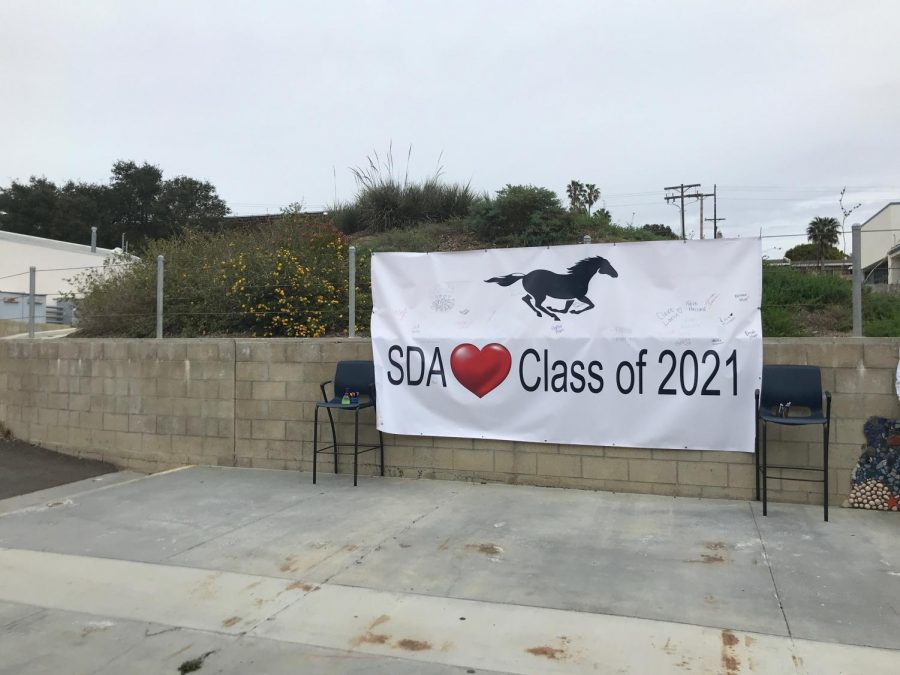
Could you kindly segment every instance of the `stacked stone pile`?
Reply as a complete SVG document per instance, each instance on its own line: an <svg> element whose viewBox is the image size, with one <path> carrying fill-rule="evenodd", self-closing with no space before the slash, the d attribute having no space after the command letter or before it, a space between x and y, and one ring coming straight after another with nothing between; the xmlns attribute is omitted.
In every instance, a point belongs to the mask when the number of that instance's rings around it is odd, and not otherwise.
<svg viewBox="0 0 900 675"><path fill-rule="evenodd" d="M867 442L852 476L852 486L849 498L849 505L854 508L896 511L900 510L900 420L878 417L870 417L864 425L864 432Z"/></svg>

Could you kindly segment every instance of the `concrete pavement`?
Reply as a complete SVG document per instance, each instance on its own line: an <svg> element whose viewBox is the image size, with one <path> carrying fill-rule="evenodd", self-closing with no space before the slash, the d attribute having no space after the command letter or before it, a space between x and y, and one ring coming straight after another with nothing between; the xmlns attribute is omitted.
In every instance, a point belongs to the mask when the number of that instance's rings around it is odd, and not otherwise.
<svg viewBox="0 0 900 675"><path fill-rule="evenodd" d="M820 507L772 504L766 519L754 503L437 481L367 478L354 490L351 477L327 475L314 487L306 473L197 467L92 488L75 487L67 498L56 487L51 501L0 506L0 673L46 673L63 663L69 673L172 672L195 658L203 673L276 672L503 672L880 673L900 669L900 520L897 515L834 509L831 523L822 523Z"/></svg>

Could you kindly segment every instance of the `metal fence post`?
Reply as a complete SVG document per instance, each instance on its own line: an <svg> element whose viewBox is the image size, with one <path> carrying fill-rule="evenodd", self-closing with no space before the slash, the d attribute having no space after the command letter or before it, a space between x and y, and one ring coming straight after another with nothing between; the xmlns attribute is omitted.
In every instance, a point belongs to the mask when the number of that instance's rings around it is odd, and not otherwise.
<svg viewBox="0 0 900 675"><path fill-rule="evenodd" d="M163 313L164 299L163 295L164 291L164 270L165 260L163 255L158 255L157 260L157 280L156 325L156 338L160 340L163 336Z"/></svg>
<svg viewBox="0 0 900 675"><path fill-rule="evenodd" d="M28 319L28 338L35 338L35 314L36 292L36 267L30 265L29 270L29 296Z"/></svg>
<svg viewBox="0 0 900 675"><path fill-rule="evenodd" d="M852 333L854 337L863 337L862 319L862 283L861 254L861 224L854 224L852 227L852 267L853 271L852 284Z"/></svg>
<svg viewBox="0 0 900 675"><path fill-rule="evenodd" d="M355 288L356 282L356 247L351 245L349 248L349 314L348 337L355 337L356 292Z"/></svg>

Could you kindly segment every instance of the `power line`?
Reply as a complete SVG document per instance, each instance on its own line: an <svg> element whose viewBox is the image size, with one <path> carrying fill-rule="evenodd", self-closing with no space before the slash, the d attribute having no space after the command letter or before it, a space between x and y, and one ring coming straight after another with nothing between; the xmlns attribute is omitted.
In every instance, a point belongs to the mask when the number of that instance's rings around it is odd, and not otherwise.
<svg viewBox="0 0 900 675"><path fill-rule="evenodd" d="M27 272L22 272L8 275L0 277L0 280L7 279L27 274L29 274L28 270Z"/></svg>
<svg viewBox="0 0 900 675"><path fill-rule="evenodd" d="M811 186L791 186L787 185L773 186L723 185L723 189L741 191L783 191L806 192L839 192L845 188L849 191L855 191L898 190L898 185L889 186L885 185L881 186L841 186L835 187L821 186L817 187Z"/></svg>
<svg viewBox="0 0 900 675"><path fill-rule="evenodd" d="M116 266L124 266L134 264L134 261L127 261L129 262L113 263L108 263L104 265L72 267L54 268L38 269L34 271L38 272L70 271L78 270L99 269Z"/></svg>

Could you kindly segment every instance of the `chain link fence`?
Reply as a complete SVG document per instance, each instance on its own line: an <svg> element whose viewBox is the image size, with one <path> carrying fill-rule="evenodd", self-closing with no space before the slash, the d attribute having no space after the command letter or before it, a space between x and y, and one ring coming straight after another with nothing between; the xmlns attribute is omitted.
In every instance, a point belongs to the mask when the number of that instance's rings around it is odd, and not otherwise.
<svg viewBox="0 0 900 675"><path fill-rule="evenodd" d="M239 333L260 336L289 336L354 335L365 330L371 305L369 282L371 251L359 251L344 240L323 245L317 255L304 261L288 248L275 247L270 253L266 268L249 273L250 261L231 250L227 256L190 257L189 253L176 250L151 256L110 258L102 265L65 268L31 268L0 277L0 319L23 322L32 338L41 324L84 326L86 319L112 326L113 334L162 338L171 335L184 336L187 320L196 328L189 335ZM771 256L763 261L766 278L763 297L764 324L771 317L769 334L780 334L776 323L798 317L835 314L830 328L841 334L864 335L864 306L868 325L880 326L886 305L900 306L900 230L851 226L851 254L848 259L792 260ZM779 267L818 278L812 289L782 289L778 295L768 292L784 281L777 276ZM58 279L61 272L82 280L62 293L41 283L41 274ZM775 243L788 238L806 237L806 233L759 235L764 242L774 244L766 250L781 250ZM3 292L3 281L16 279L20 287L27 278L27 292ZM110 296L102 301L93 295L102 292ZM116 294L130 293L135 297L117 299ZM886 329L883 325L875 333L883 335ZM591 244L591 237L585 236L582 243ZM128 274L129 284L119 283Z"/></svg>

